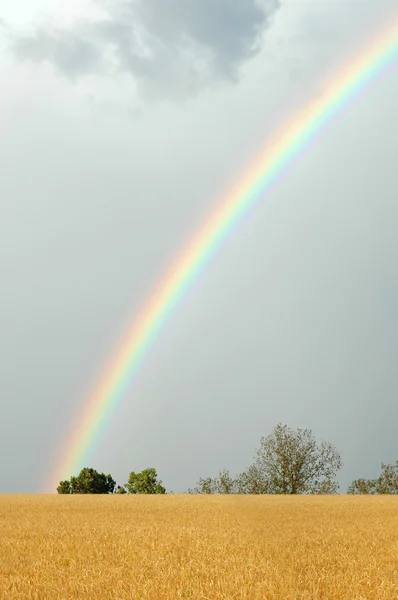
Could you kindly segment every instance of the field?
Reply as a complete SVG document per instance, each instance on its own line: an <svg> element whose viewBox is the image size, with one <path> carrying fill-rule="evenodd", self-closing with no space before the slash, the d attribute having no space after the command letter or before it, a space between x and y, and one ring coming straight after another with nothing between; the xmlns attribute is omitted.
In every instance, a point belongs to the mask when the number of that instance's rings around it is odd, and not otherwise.
<svg viewBox="0 0 398 600"><path fill-rule="evenodd" d="M294 600L320 599L329 600L369 600L398 599L398 497L378 496L245 496L0 496L0 599L50 599L167 600L184 598L201 599Z"/></svg>

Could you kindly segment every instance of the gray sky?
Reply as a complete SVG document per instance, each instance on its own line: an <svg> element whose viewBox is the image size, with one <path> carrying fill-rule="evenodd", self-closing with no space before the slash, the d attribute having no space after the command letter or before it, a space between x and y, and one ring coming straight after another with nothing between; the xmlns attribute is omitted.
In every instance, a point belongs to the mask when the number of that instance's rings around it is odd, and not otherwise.
<svg viewBox="0 0 398 600"><path fill-rule="evenodd" d="M2 493L39 493L77 420L79 410L134 314L141 309L165 271L207 215L271 137L326 86L329 79L398 16L395 0L319 1L190 0L100 1L15 0L0 11L0 124L1 128L0 227L2 294L0 357ZM343 493L353 478L378 476L382 464L397 461L397 321L398 289L396 281L398 204L396 107L398 103L398 67L397 62L327 129L264 197L214 259L159 335L141 370L103 434L99 446L87 462L124 484L130 471L155 466L167 489L183 493L202 476L212 476L225 466L235 475L251 463L261 437L269 434L278 422L313 430L317 439L330 441L340 450L345 465L338 477Z"/></svg>

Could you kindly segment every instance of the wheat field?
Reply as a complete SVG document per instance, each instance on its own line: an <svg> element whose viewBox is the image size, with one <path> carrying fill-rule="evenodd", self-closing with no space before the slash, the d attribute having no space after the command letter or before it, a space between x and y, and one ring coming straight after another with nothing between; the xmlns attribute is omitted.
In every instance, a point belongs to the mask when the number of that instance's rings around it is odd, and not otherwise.
<svg viewBox="0 0 398 600"><path fill-rule="evenodd" d="M398 496L200 496L186 495L140 496L115 495L111 496L0 496L0 600L61 599L158 600L185 599L310 600L369 600L398 599Z"/></svg>

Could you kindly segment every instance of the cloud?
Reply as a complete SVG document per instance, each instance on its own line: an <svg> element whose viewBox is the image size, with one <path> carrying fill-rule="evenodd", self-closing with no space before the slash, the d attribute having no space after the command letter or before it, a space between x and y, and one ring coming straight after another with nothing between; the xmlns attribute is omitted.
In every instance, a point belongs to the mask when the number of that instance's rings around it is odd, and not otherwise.
<svg viewBox="0 0 398 600"><path fill-rule="evenodd" d="M47 60L51 62L69 79L74 80L79 76L86 74L103 71L104 63L101 53L97 45L84 37L73 31L56 31L51 32L41 29L32 36L19 39L14 45L13 50L15 56L21 59L28 59L37 62Z"/></svg>
<svg viewBox="0 0 398 600"><path fill-rule="evenodd" d="M154 93L169 96L193 93L217 81L237 81L240 65L260 51L264 30L269 27L280 4L280 0L263 0L261 4L254 0L161 0L98 0L98 4L104 12L104 19L95 21L81 20L76 22L73 28L52 30L43 27L30 35L14 37L12 49L15 56L37 62L49 61L65 76L73 80L88 74L98 75L124 73L131 75L139 86L148 93Z"/></svg>

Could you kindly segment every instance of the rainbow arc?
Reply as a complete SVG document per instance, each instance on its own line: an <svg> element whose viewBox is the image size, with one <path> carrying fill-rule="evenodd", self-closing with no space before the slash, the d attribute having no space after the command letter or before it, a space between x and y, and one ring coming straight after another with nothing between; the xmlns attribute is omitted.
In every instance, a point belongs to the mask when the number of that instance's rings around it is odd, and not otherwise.
<svg viewBox="0 0 398 600"><path fill-rule="evenodd" d="M271 141L254 161L251 167L217 205L207 221L193 238L188 247L183 250L129 330L104 369L94 392L84 403L76 424L48 482L47 491L53 494L60 480L77 473L83 466L97 443L113 412L122 399L138 368L171 312L179 305L188 289L211 259L220 245L224 243L233 230L244 218L248 211L265 193L269 185L283 174L284 170L318 133L385 69L395 61L398 55L398 22L384 32L351 63L336 75L322 95L308 105L275 139Z"/></svg>

